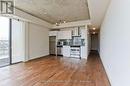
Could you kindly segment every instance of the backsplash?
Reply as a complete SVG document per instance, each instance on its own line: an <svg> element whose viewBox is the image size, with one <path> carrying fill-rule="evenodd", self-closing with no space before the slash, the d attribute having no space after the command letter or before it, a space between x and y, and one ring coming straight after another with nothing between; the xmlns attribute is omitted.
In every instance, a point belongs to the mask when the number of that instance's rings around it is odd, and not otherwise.
<svg viewBox="0 0 130 86"><path fill-rule="evenodd" d="M62 45L66 46L70 46L74 45L85 46L85 39L60 39L59 41L58 39L57 45L61 45L64 46Z"/></svg>

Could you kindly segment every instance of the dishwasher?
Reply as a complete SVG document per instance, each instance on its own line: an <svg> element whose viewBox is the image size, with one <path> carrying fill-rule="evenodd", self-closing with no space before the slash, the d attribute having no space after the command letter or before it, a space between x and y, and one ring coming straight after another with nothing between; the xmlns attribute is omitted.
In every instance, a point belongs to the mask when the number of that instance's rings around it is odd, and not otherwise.
<svg viewBox="0 0 130 86"><path fill-rule="evenodd" d="M57 46L57 55L63 56L63 46Z"/></svg>

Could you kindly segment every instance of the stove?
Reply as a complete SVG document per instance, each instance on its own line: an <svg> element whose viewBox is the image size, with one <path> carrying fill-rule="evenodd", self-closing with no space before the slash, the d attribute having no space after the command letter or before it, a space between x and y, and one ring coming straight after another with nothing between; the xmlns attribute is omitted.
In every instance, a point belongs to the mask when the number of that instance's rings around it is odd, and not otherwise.
<svg viewBox="0 0 130 86"><path fill-rule="evenodd" d="M81 52L80 54L81 49L80 51L80 46L71 46L70 53L70 57L81 58Z"/></svg>

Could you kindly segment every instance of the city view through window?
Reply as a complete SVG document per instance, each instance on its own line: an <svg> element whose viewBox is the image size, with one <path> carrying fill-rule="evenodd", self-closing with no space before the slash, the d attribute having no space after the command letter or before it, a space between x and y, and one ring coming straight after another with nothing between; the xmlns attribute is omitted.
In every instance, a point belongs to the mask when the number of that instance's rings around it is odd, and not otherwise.
<svg viewBox="0 0 130 86"><path fill-rule="evenodd" d="M4 17L0 17L0 66L6 65L9 64L9 19Z"/></svg>

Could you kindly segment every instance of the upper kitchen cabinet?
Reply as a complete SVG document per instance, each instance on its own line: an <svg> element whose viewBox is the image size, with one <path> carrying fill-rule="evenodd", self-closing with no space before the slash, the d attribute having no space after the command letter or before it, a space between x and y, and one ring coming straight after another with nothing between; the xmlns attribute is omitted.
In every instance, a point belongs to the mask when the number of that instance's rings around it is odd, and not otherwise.
<svg viewBox="0 0 130 86"><path fill-rule="evenodd" d="M71 31L69 30L67 31L59 31L58 34L57 39L71 39L72 38L71 33Z"/></svg>
<svg viewBox="0 0 130 86"><path fill-rule="evenodd" d="M81 33L81 39L86 39L87 35L87 29L83 28L85 29L82 28L80 29Z"/></svg>
<svg viewBox="0 0 130 86"><path fill-rule="evenodd" d="M49 31L49 36L57 36L58 32L59 31Z"/></svg>
<svg viewBox="0 0 130 86"><path fill-rule="evenodd" d="M80 27L74 27L72 30L72 36L81 36Z"/></svg>

